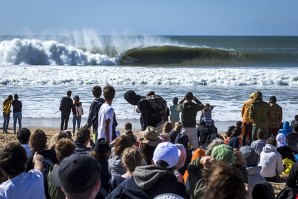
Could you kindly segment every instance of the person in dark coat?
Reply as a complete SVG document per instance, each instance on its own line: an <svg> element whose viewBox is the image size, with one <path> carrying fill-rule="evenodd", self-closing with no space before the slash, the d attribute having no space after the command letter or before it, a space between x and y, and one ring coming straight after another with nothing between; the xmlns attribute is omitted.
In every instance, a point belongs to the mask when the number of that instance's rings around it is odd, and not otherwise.
<svg viewBox="0 0 298 199"><path fill-rule="evenodd" d="M289 176L287 177L285 189L284 187L278 194L276 198L277 199L295 199L297 194L298 194L298 163L295 163L290 171Z"/></svg>
<svg viewBox="0 0 298 199"><path fill-rule="evenodd" d="M72 94L71 90L67 91L67 96L63 97L61 100L59 109L61 112L61 123L60 130L67 130L68 126L69 117L73 106L73 100L70 98Z"/></svg>

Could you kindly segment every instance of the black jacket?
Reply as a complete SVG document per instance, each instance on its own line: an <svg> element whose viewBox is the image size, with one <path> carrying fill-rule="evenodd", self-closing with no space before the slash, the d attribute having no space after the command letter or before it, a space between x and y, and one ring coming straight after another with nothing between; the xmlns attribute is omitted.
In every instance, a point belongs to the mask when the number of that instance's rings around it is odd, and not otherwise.
<svg viewBox="0 0 298 199"><path fill-rule="evenodd" d="M140 122L141 124L142 130L144 130L148 127L146 126L152 126L154 127L162 121L162 118L160 117L155 117L154 115L154 111L152 107L148 101L149 100L143 99L141 100L140 100L138 104L138 108L141 114L140 118Z"/></svg>
<svg viewBox="0 0 298 199"><path fill-rule="evenodd" d="M101 98L97 98L95 99L94 99L90 106L89 113L87 121L87 124L89 128L92 126L93 126L93 130L97 130L98 126L98 122L97 117L98 112L101 106L105 101L105 100Z"/></svg>
<svg viewBox="0 0 298 199"><path fill-rule="evenodd" d="M61 100L59 110L64 114L70 114L73 106L73 100L69 97L63 97Z"/></svg>

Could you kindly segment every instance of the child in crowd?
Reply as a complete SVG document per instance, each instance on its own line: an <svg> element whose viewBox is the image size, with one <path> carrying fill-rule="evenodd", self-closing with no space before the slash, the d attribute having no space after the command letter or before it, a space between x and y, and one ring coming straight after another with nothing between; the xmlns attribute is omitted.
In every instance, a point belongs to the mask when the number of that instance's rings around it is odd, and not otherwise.
<svg viewBox="0 0 298 199"><path fill-rule="evenodd" d="M165 142L169 142L170 140L170 135L169 135L172 130L172 123L170 122L165 122L162 130L161 137L162 141Z"/></svg>
<svg viewBox="0 0 298 199"><path fill-rule="evenodd" d="M124 127L125 131L125 135L128 136L132 143L137 147L139 147L140 142L139 142L137 138L134 134L132 130L132 124L128 122L129 123L126 123Z"/></svg>
<svg viewBox="0 0 298 199"><path fill-rule="evenodd" d="M75 97L74 95L73 104L74 104L72 108L73 118L73 135L75 135L76 127L77 124L77 131L79 131L81 122L81 118L84 113L83 111L82 102L81 104L80 99L78 95L76 95Z"/></svg>
<svg viewBox="0 0 298 199"><path fill-rule="evenodd" d="M170 120L172 124L173 126L174 124L175 123L180 121L179 111L178 113L177 109L178 103L178 98L176 97L174 97L172 101L173 103L172 107L171 105L170 108Z"/></svg>

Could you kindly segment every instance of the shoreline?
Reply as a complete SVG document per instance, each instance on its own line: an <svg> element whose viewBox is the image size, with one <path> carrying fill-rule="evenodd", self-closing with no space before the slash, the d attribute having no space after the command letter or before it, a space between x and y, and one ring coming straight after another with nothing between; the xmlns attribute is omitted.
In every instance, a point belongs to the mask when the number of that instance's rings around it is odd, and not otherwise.
<svg viewBox="0 0 298 199"><path fill-rule="evenodd" d="M23 117L22 120L22 127L30 128L34 128L59 129L60 127L60 118L29 118ZM121 131L124 127L125 123L130 122L135 130L137 131L141 131L141 127L139 119L117 119L118 124L117 129ZM234 125L235 125L236 121L215 121L215 125L217 128L219 133L224 132L227 130L229 126ZM13 132L13 119L11 116L9 124L9 130ZM68 129L71 130L72 128L72 117L70 117L68 124ZM81 125L81 127L85 125L87 120L86 118L82 118ZM0 129L2 129L3 123L3 118L0 118ZM17 127L18 129L18 125L17 123Z"/></svg>

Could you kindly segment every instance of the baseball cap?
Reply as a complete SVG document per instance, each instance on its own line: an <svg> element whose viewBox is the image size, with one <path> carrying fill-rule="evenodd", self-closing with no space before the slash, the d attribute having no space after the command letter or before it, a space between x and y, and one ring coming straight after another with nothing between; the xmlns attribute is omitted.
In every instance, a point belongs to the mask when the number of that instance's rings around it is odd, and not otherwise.
<svg viewBox="0 0 298 199"><path fill-rule="evenodd" d="M220 144L222 145L215 146L212 151L211 154L212 158L214 158L216 160L220 160L225 161L231 164L234 164L235 162L235 157L233 149L231 146L224 144Z"/></svg>
<svg viewBox="0 0 298 199"><path fill-rule="evenodd" d="M157 132L154 127L150 126L149 126L142 132L141 133L143 134L144 138L141 142L154 147L156 146L163 141L159 138L159 137Z"/></svg>
<svg viewBox="0 0 298 199"><path fill-rule="evenodd" d="M96 182L100 177L100 168L96 160L90 156L86 155L78 154L74 154L64 159L60 163L58 172L61 183L61 185L66 192L71 193L80 193L84 192L92 187L96 184Z"/></svg>
<svg viewBox="0 0 298 199"><path fill-rule="evenodd" d="M159 144L158 144L154 152L153 156L153 160L154 164L158 164L156 163L161 160L167 163L168 165L167 169L168 168L172 168L177 165L179 158L181 152L179 151L178 147L173 144L169 142L164 142Z"/></svg>

